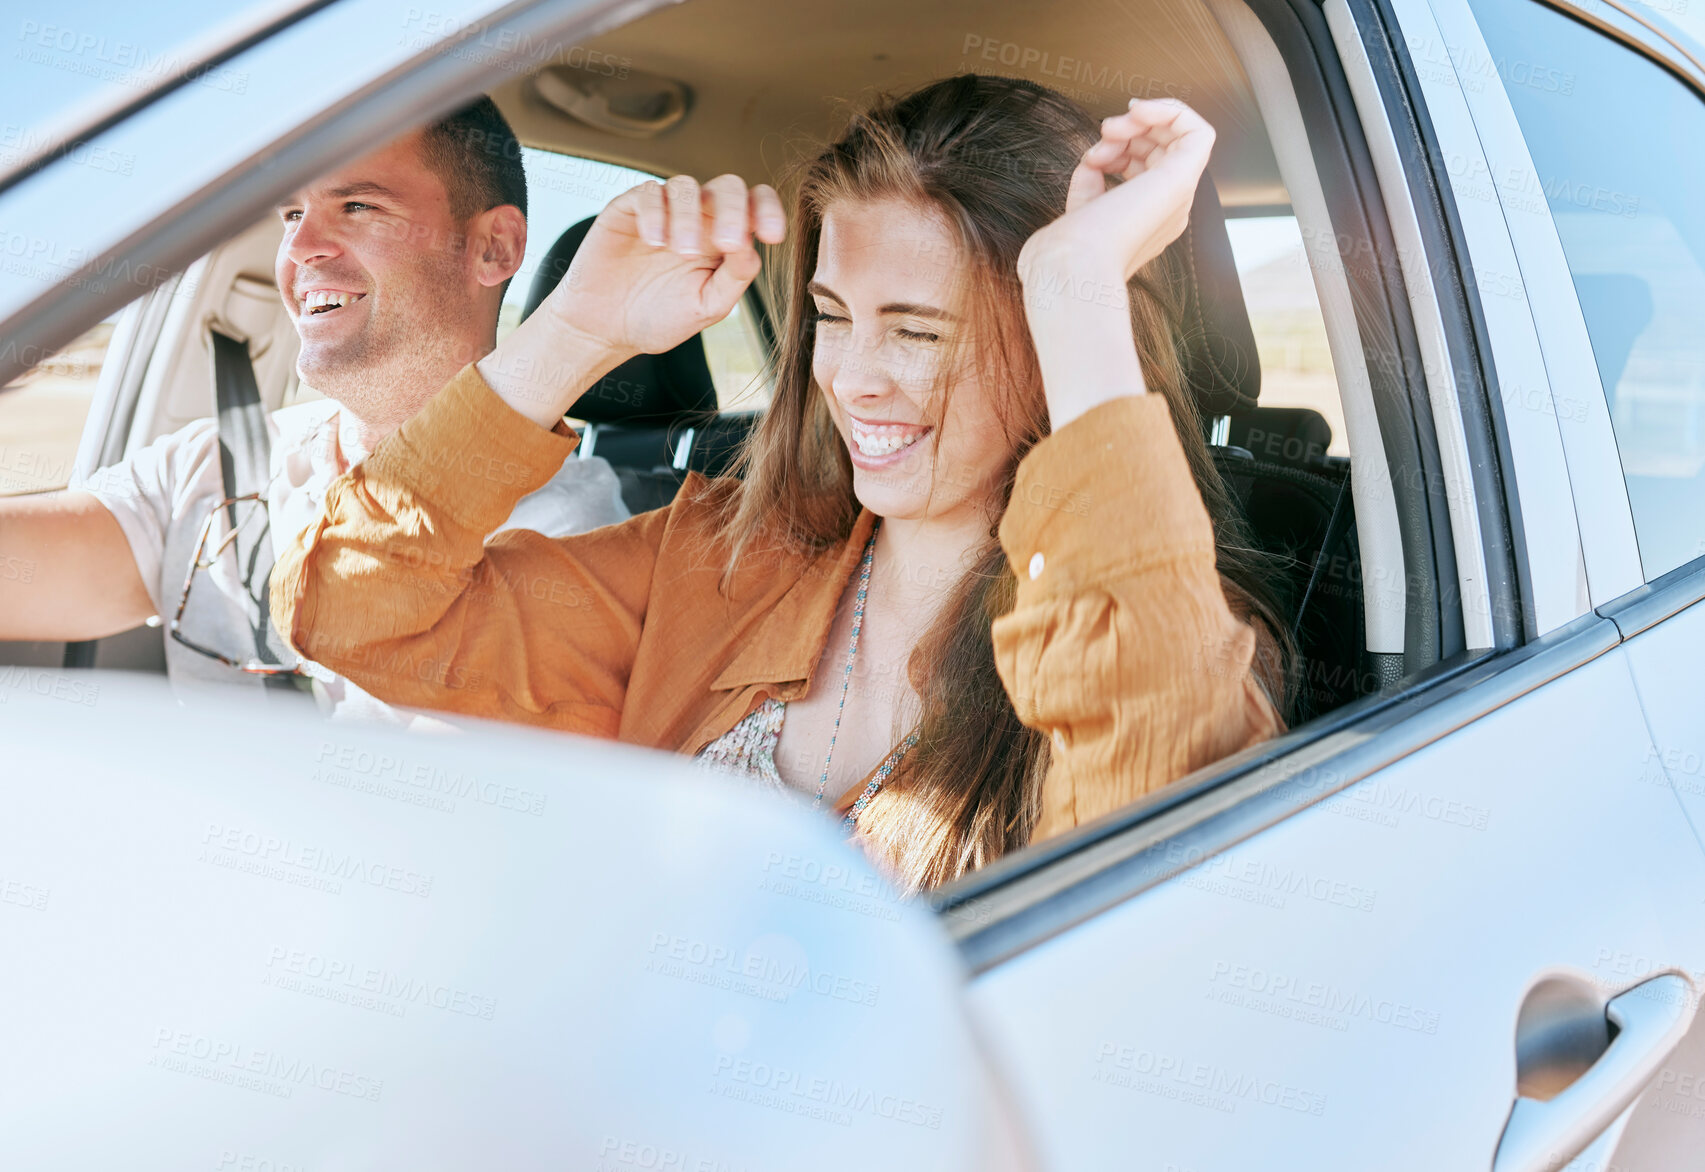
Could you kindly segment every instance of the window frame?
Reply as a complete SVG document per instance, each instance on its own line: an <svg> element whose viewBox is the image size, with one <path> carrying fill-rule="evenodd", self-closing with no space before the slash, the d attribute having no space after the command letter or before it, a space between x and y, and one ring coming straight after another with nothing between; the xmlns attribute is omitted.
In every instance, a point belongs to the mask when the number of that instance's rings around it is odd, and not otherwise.
<svg viewBox="0 0 1705 1172"><path fill-rule="evenodd" d="M1392 692L1368 696L1074 832L1016 855L937 893L933 901L969 958L987 957L1018 940L1024 948L1165 877L1164 870L1131 870L1151 848L1182 849L1196 860L1317 801L1614 644L1614 626L1599 619L1506 654L1414 649L1432 665ZM228 152L259 151L272 165L232 164L212 188L189 195L167 191L134 220L72 232L94 265L121 261L173 272L251 221L303 175L322 171L387 131L449 109L518 70L517 61L499 54L459 54L448 39L424 48L404 69L356 71L357 95L299 96L289 110L297 128L276 143L258 131ZM1404 554L1418 570L1405 604L1416 608L1410 631L1451 622L1451 551L1450 514L1431 430L1432 414L1401 276L1393 265L1359 276L1358 320L1364 344L1399 358L1373 374L1390 464L1419 471L1414 483L1394 487L1416 514ZM1341 211L1354 238L1394 248L1362 129L1325 18L1311 0L1251 0L1321 124L1340 128L1314 145L1335 227ZM589 31L597 24L637 18L659 4L622 7L611 1L559 6L540 0L518 0L463 28L460 39L519 28L521 45ZM127 299L130 289L68 281L11 308L1 329L22 342L51 341ZM1486 553L1496 558L1509 524L1495 499L1480 509ZM1401 89L1382 92L1388 116L1413 136L1411 99ZM1471 405L1487 392L1477 365L1460 380L1466 419L1479 418ZM1383 30L1388 19L1370 0L1349 0L1358 25ZM372 5L346 0L316 16L331 19ZM49 166L34 179L71 183L65 167ZM1398 53L1395 77L1413 90L1412 70ZM1454 309L1473 321L1478 305L1471 291ZM254 49L261 67L281 46L262 44ZM1371 46L1386 46L1390 33L1366 32ZM1437 176L1410 171L1410 182L1425 187ZM1450 205L1435 194L1422 218ZM1494 598L1494 615L1509 615L1507 598Z"/></svg>
<svg viewBox="0 0 1705 1172"><path fill-rule="evenodd" d="M1528 583L1514 554L1520 504L1507 487L1510 450L1499 420L1497 384L1483 305L1465 270L1468 252L1438 137L1419 98L1419 81L1390 0L1348 0L1344 7L1362 41L1385 115L1385 127L1366 127L1343 95L1348 87L1324 12L1299 0L1248 0L1282 52L1300 100L1317 102L1310 129L1333 124L1346 141L1376 130L1401 136L1409 209L1421 234L1438 322L1453 365L1443 384L1457 395L1454 417L1469 455L1470 484L1457 483L1452 491L1473 493L1467 505L1485 562L1494 647L1451 654L1389 692L1368 696L1179 781L1097 821L1003 859L929 895L974 976L979 975L1353 784L1618 645L1617 626L1589 609L1541 636L1523 619ZM1324 173L1340 165L1335 218L1343 202L1359 199L1372 216L1385 209L1364 138L1360 159L1311 133L1310 146ZM1434 407L1411 379L1407 405L1432 424ZM1443 476L1434 470L1427 478L1443 490ZM1401 315L1410 307L1394 300L1388 307Z"/></svg>
<svg viewBox="0 0 1705 1172"><path fill-rule="evenodd" d="M1583 24L1592 30L1647 58L1650 62L1671 73L1705 98L1705 47L1685 44L1674 34L1634 10L1596 0L1533 0Z"/></svg>
<svg viewBox="0 0 1705 1172"><path fill-rule="evenodd" d="M1501 75L1479 69L1480 91L1464 93L1477 127L1532 313L1533 326L1543 353L1550 390L1549 414L1555 421L1577 521L1584 585L1589 607L1617 598L1643 581L1631 507L1609 412L1582 309L1549 205L1535 210L1521 206L1515 193L1505 200L1502 180L1536 176L1534 162ZM1494 60L1468 0L1431 0L1445 33L1481 61Z"/></svg>
<svg viewBox="0 0 1705 1172"><path fill-rule="evenodd" d="M1571 18L1666 70L1691 89L1705 102L1705 56L1696 55L1661 28L1628 9L1594 0L1535 0ZM1705 599L1705 553L1673 569L1648 579L1631 590L1596 607L1597 613L1615 624L1622 640L1629 640Z"/></svg>

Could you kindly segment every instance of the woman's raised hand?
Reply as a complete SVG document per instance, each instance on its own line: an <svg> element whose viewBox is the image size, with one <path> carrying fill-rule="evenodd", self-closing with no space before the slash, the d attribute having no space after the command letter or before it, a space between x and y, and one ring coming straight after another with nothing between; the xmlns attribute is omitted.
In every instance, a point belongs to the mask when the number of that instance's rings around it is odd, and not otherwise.
<svg viewBox="0 0 1705 1172"><path fill-rule="evenodd" d="M727 173L701 185L690 176L677 175L664 184L648 180L617 197L599 214L567 273L543 307L563 321L623 352L664 353L728 314L759 271L761 263L753 242L779 243L785 236L785 217L778 194L766 184L749 189L740 177Z"/></svg>
<svg viewBox="0 0 1705 1172"><path fill-rule="evenodd" d="M761 268L753 238L773 245L785 239L786 217L777 193L766 184L751 188L730 173L701 184L689 176L675 176L665 184L650 180L618 196L599 214L563 279L535 313L477 365L490 386L516 410L549 428L596 379L636 353L663 353L728 315Z"/></svg>
<svg viewBox="0 0 1705 1172"><path fill-rule="evenodd" d="M1184 232L1197 188L1216 137L1213 128L1190 107L1174 99L1133 99L1127 112L1102 120L1100 140L1084 154L1070 179L1065 214L1035 234L1023 250L1040 261L1070 264L1075 256L1113 263L1127 280ZM1109 190L1106 177L1115 176L1122 181Z"/></svg>
<svg viewBox="0 0 1705 1172"><path fill-rule="evenodd" d="M1215 137L1211 125L1178 100L1133 100L1126 113L1103 119L1100 140L1086 152L1070 177L1065 214L1035 233L1021 250L1018 265L1027 317L1042 371L1052 425L1055 430L1103 401L1146 390L1132 334L1126 282L1182 234ZM1108 189L1107 176L1122 180Z"/></svg>

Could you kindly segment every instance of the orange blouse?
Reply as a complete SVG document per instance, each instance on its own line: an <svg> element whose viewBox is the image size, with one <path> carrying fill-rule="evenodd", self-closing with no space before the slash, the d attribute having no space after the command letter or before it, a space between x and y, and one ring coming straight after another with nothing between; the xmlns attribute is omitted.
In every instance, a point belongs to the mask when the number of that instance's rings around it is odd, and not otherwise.
<svg viewBox="0 0 1705 1172"><path fill-rule="evenodd" d="M770 695L788 701L810 690L841 597L857 567L875 518L864 509L844 544L826 551L753 549L721 590L726 548L714 531L715 508L739 482L690 474L671 506L563 539L510 530L485 541L523 495L546 482L576 445L572 432L544 430L506 406L470 364L416 416L331 487L322 514L279 557L270 582L274 622L296 649L387 702L544 726L692 754L728 731ZM999 538L1019 581L1015 608L992 624L996 664L1021 721L1053 736L1037 839L1080 825L1279 730L1281 722L1252 673L1256 633L1229 610L1217 571L1211 527L1162 398L1143 394L1102 403L1035 446L1022 462Z"/></svg>

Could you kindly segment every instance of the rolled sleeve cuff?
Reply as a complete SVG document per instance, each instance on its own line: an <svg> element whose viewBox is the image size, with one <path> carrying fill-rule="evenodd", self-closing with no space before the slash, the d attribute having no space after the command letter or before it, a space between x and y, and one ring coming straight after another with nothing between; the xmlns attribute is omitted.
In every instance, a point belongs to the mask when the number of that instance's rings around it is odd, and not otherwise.
<svg viewBox="0 0 1705 1172"><path fill-rule="evenodd" d="M488 386L472 363L462 369L421 411L373 453L366 465L368 480L390 482L447 513L456 522L478 533L490 533L505 521L520 498L549 482L578 444L578 437L562 425L547 431L512 409Z"/></svg>
<svg viewBox="0 0 1705 1172"><path fill-rule="evenodd" d="M1113 399L1088 411L1037 444L1019 465L1011 499L1000 527L1000 540L1019 581L1020 598L1075 593L1163 565L1203 555L1212 560L1215 548L1212 528L1163 396L1151 393Z"/></svg>

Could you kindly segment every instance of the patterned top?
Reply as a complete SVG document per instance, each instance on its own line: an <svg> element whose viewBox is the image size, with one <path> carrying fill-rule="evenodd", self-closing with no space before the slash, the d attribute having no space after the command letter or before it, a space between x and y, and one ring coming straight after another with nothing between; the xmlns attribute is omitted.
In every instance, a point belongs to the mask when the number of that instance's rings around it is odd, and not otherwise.
<svg viewBox="0 0 1705 1172"><path fill-rule="evenodd" d="M728 732L702 749L694 759L703 767L716 770L753 783L766 790L789 793L775 763L775 752L785 714L786 702L770 696Z"/></svg>
<svg viewBox="0 0 1705 1172"><path fill-rule="evenodd" d="M786 709L785 701L770 696L727 733L704 747L693 759L698 765L750 783L764 790L797 796L781 778L774 757ZM886 781L900 761L918 740L918 732L912 731L889 753L843 818L842 829L849 834L857 830L857 818Z"/></svg>

